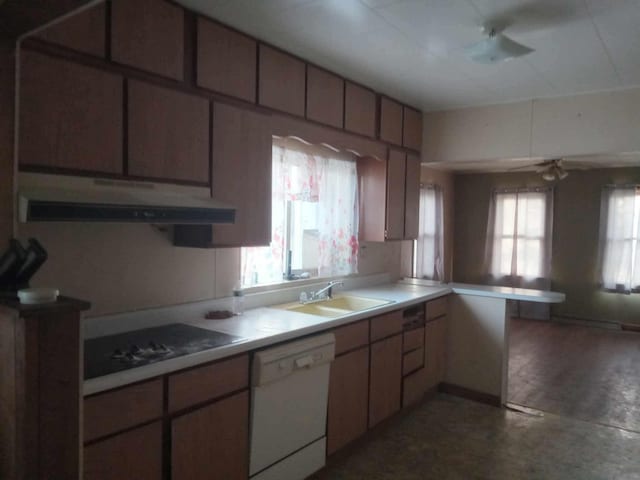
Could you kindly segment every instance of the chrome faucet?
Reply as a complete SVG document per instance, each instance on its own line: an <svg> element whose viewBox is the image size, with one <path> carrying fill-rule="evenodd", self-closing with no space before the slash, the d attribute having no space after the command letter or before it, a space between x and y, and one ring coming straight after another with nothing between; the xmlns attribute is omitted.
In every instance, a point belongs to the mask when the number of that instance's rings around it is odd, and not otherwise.
<svg viewBox="0 0 640 480"><path fill-rule="evenodd" d="M342 281L330 281L325 287L317 291L312 293L310 301L319 300L324 298L323 296L326 292L326 298L331 300L332 296L332 288L338 285L342 285L345 283Z"/></svg>

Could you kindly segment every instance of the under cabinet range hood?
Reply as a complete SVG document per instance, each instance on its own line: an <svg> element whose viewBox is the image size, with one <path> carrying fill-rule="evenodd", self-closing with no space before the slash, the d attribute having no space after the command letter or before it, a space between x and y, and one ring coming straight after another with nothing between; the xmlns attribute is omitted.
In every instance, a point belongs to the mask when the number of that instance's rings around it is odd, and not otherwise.
<svg viewBox="0 0 640 480"><path fill-rule="evenodd" d="M94 222L172 224L233 224L235 220L235 209L210 198L208 187L197 187L117 180L84 178L52 175L21 173L19 179L18 200L19 218L21 222Z"/></svg>

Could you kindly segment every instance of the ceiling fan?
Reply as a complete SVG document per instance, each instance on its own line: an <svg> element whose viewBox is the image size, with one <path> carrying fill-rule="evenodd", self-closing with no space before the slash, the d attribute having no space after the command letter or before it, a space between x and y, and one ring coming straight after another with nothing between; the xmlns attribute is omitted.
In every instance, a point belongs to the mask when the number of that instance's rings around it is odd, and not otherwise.
<svg viewBox="0 0 640 480"><path fill-rule="evenodd" d="M535 172L540 173L542 177L545 181L553 181L565 179L569 174L564 167L562 158L556 158L552 159L544 160L535 164L522 166L510 169L509 171L515 171L517 170L535 168Z"/></svg>
<svg viewBox="0 0 640 480"><path fill-rule="evenodd" d="M526 55L534 51L534 49L521 44L504 35L501 30L494 26L487 25L482 28L483 33L487 34L487 37L481 41L469 46L465 49L465 53L468 58L476 62L486 64L493 64L519 57Z"/></svg>
<svg viewBox="0 0 640 480"><path fill-rule="evenodd" d="M464 52L468 58L479 63L488 64L495 64L532 53L534 49L513 40L504 33L507 29L511 33L519 34L547 29L562 25L585 14L582 9L570 2L559 2L555 0L524 0L508 8L492 12L487 16L478 10L478 14L481 19L478 23L482 25L481 30L485 38L465 48Z"/></svg>

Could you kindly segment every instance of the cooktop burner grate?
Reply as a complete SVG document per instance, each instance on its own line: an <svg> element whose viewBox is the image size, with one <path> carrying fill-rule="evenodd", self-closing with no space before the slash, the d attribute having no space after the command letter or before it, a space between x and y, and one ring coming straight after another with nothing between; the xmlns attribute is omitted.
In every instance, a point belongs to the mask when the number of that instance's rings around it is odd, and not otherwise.
<svg viewBox="0 0 640 480"><path fill-rule="evenodd" d="M177 323L85 340L84 372L85 380L129 369L234 343L244 340L245 338L179 323Z"/></svg>

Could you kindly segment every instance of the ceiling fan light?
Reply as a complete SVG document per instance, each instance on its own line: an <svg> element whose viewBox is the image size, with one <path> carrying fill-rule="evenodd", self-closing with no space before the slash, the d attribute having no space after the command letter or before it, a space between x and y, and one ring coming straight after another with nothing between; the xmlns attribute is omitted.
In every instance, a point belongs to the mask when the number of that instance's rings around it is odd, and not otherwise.
<svg viewBox="0 0 640 480"><path fill-rule="evenodd" d="M477 43L466 48L465 53L468 58L476 62L486 64L493 64L497 63L525 55L535 50L514 41L500 33L492 32L489 37Z"/></svg>
<svg viewBox="0 0 640 480"><path fill-rule="evenodd" d="M546 181L552 181L556 180L556 176L555 172L551 170L548 170L543 173L542 174L542 178Z"/></svg>
<svg viewBox="0 0 640 480"><path fill-rule="evenodd" d="M562 168L557 168L556 174L559 180L563 180L564 179L568 176L568 172Z"/></svg>

